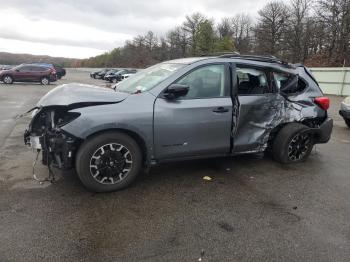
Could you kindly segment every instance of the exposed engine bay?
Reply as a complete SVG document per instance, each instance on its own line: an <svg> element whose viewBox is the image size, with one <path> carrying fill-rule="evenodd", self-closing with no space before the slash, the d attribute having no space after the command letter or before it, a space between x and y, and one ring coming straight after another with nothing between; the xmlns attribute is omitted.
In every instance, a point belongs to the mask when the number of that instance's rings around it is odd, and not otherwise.
<svg viewBox="0 0 350 262"><path fill-rule="evenodd" d="M29 127L25 132L24 138L26 144L37 150L42 152L42 164L49 166L54 166L61 169L68 169L73 166L74 156L73 152L77 149L76 145L80 140L62 130L61 127L80 116L80 114L75 112L68 112L69 107L61 106L56 106L52 107L37 108L33 113L33 119Z"/></svg>

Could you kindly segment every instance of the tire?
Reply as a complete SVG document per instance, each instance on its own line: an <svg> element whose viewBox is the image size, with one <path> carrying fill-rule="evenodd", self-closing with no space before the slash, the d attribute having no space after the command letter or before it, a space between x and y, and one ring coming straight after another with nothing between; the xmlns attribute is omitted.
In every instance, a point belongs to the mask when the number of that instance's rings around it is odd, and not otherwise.
<svg viewBox="0 0 350 262"><path fill-rule="evenodd" d="M41 84L44 85L49 85L50 83L50 81L48 77L42 77L40 81Z"/></svg>
<svg viewBox="0 0 350 262"><path fill-rule="evenodd" d="M306 160L310 154L312 150L313 146L313 135L310 133L304 132L309 128L303 124L295 123L290 123L283 127L278 133L273 142L272 150L273 158L277 161L284 164L301 162Z"/></svg>
<svg viewBox="0 0 350 262"><path fill-rule="evenodd" d="M344 117L344 120L347 126L350 128L350 119L345 119Z"/></svg>
<svg viewBox="0 0 350 262"><path fill-rule="evenodd" d="M93 78L96 79L96 75L93 75Z"/></svg>
<svg viewBox="0 0 350 262"><path fill-rule="evenodd" d="M79 149L76 158L76 169L78 176L85 187L89 190L95 192L110 192L120 190L129 186L134 181L141 170L142 164L142 154L140 148L134 139L122 133L116 132L107 132L86 140Z"/></svg>
<svg viewBox="0 0 350 262"><path fill-rule="evenodd" d="M6 84L12 84L13 82L13 78L11 76L7 75L5 75L2 79L2 81Z"/></svg>

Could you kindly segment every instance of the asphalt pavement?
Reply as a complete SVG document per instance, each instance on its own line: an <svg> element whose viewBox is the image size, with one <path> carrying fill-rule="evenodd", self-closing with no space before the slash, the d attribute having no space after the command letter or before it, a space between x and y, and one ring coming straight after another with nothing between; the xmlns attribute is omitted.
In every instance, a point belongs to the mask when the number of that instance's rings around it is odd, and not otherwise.
<svg viewBox="0 0 350 262"><path fill-rule="evenodd" d="M20 114L33 107L40 97L58 84L72 82L93 83L104 85L103 81L90 79L86 71L68 70L67 77L52 85L26 84L0 85L0 261L201 261L350 261L350 131L337 113L342 98L333 96L330 114L335 119L333 136L329 144L317 145L307 162L294 165L282 165L263 155L248 155L236 157L182 162L162 165L151 169L150 174L142 174L131 187L119 192L104 194L93 194L84 188L73 171L62 173L56 170L57 182L40 184L32 180L33 152L23 145L23 132L29 121L29 117L17 118ZM37 170L37 175L43 178L47 175L47 169L39 164ZM212 182L204 181L203 176L211 176Z"/></svg>

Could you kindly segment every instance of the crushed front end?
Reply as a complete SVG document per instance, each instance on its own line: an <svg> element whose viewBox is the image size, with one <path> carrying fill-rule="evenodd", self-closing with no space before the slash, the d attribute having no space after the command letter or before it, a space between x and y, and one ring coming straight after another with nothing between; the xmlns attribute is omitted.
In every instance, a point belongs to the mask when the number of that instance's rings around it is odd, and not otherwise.
<svg viewBox="0 0 350 262"><path fill-rule="evenodd" d="M24 134L24 143L38 152L41 151L42 155L42 163L50 167L52 166L61 169L69 169L74 167L75 155L78 146L81 141L77 138L61 129L61 127L67 124L80 116L80 114L75 112L69 112L67 107L63 106L53 106L49 107L41 107L34 110L32 116L33 116L32 120Z"/></svg>

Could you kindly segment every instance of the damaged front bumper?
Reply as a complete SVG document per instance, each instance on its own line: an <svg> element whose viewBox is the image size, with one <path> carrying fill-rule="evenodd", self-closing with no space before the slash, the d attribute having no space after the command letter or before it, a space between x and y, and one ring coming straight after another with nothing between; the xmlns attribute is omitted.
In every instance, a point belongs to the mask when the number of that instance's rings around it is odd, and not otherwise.
<svg viewBox="0 0 350 262"><path fill-rule="evenodd" d="M77 146L77 139L70 135L68 135L64 132L60 131L53 133L45 133L40 136L33 134L27 129L24 134L24 141L26 145L37 151L41 151L42 155L42 165L53 166L60 169L70 169L74 167L74 157Z"/></svg>
<svg viewBox="0 0 350 262"><path fill-rule="evenodd" d="M60 169L69 169L74 167L74 154L78 145L79 139L61 129L59 125L57 125L57 121L54 110L50 110L39 108L33 113L31 123L24 133L24 144L36 151L42 153L42 164L49 166L53 166Z"/></svg>

